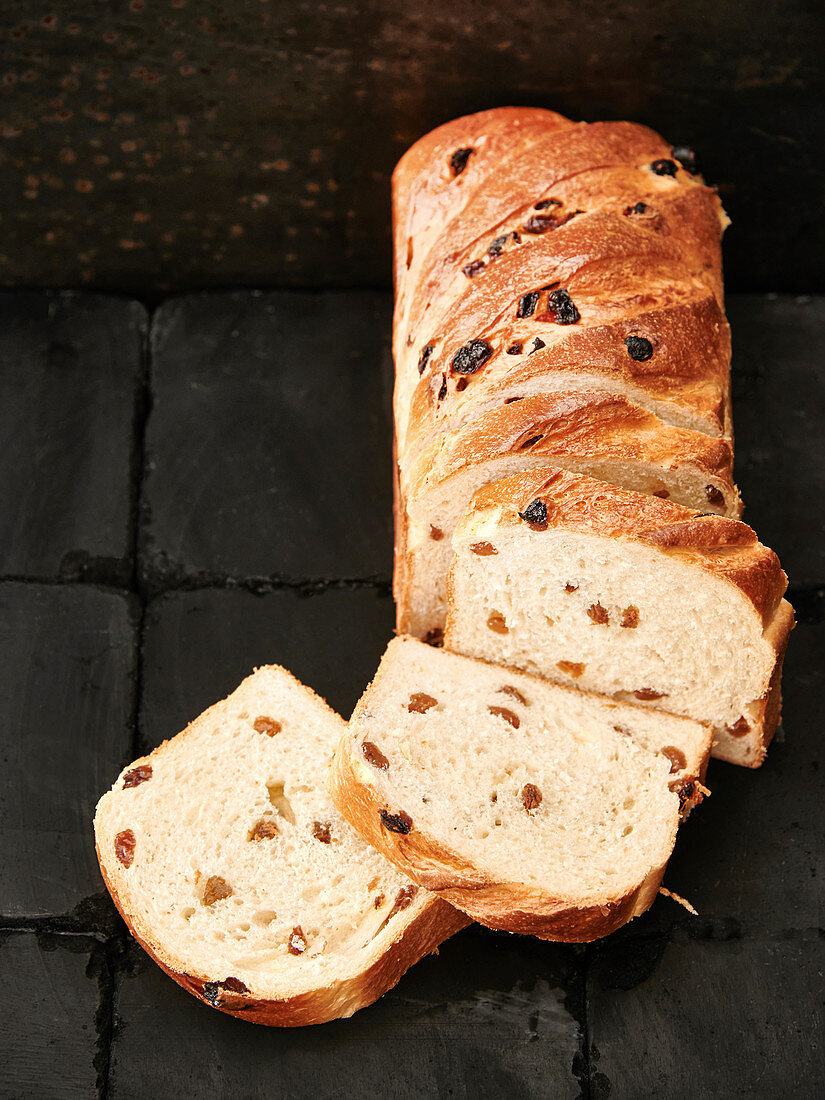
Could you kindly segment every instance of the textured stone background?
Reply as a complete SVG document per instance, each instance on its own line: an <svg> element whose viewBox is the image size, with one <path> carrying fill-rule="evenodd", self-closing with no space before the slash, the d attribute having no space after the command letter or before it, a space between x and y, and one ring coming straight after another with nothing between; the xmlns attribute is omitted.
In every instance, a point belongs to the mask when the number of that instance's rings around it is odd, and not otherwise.
<svg viewBox="0 0 825 1100"><path fill-rule="evenodd" d="M310 3L291 0L97 0L63 5L50 0L0 0L0 286L81 286L133 291L145 297L170 289L217 286L389 286L389 175L402 150L429 128L456 115L505 103L543 105L583 119L632 118L697 147L735 222L726 243L728 288L807 291L825 288L825 232L823 228L824 6L816 0L569 0L474 3L469 0L350 0Z"/></svg>

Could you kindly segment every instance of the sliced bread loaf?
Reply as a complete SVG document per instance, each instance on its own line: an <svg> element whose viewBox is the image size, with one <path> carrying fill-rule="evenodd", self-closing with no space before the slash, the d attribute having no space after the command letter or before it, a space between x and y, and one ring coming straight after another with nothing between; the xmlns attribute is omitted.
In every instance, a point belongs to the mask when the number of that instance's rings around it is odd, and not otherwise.
<svg viewBox="0 0 825 1100"><path fill-rule="evenodd" d="M681 813L703 793L699 783L710 748L711 729L691 721L600 698L450 653L407 637L391 641L373 682L362 697L337 748L330 774L330 789L337 808L370 843L416 881L488 926L557 940L588 941L611 932L652 904L673 845Z"/></svg>
<svg viewBox="0 0 825 1100"><path fill-rule="evenodd" d="M259 668L232 695L197 718L186 730L125 770L98 805L95 821L96 844L103 877L116 904L137 940L172 978L203 1001L252 1022L283 1026L315 1023L349 1015L383 995L411 965L468 922L465 916L416 886L366 844L335 810L326 791L327 764L346 725L324 702L280 667Z"/></svg>
<svg viewBox="0 0 825 1100"><path fill-rule="evenodd" d="M622 489L580 475L545 468L518 475L481 488L454 534L446 644L452 649L592 690L693 717L714 726L715 756L740 764L759 766L779 720L781 665L793 621L792 607L782 598L788 581L774 552L759 543L752 529L736 520L698 513L667 501Z"/></svg>
<svg viewBox="0 0 825 1100"><path fill-rule="evenodd" d="M554 465L705 511L739 517L742 506L732 478L732 448L727 440L668 424L620 394L592 390L532 395L496 408L426 448L411 467L402 483L409 520L407 529L398 531L407 544L399 552L398 570L402 580L397 586L398 631L421 637L444 629L446 614L446 578L452 556L451 537L474 492L483 485L527 469Z"/></svg>

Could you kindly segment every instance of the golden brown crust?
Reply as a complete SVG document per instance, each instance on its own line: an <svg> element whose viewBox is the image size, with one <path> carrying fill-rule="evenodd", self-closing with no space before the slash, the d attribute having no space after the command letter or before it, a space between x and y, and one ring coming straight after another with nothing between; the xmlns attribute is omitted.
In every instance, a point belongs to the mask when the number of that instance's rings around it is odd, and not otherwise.
<svg viewBox="0 0 825 1100"><path fill-rule="evenodd" d="M640 463L661 467L663 488L673 471L689 468L697 473L724 496L728 515L739 517L742 505L732 478L733 456L729 441L669 425L623 395L602 390L582 390L531 395L496 408L433 443L410 465L407 498L414 499L469 467L505 456L519 454L545 458L606 459L627 464Z"/></svg>
<svg viewBox="0 0 825 1100"><path fill-rule="evenodd" d="M542 500L547 510L547 526L630 540L652 546L735 586L752 603L765 628L772 621L787 586L787 578L775 553L760 543L754 531L741 521L697 512L665 500L612 486L581 475L545 467L483 486L476 494L461 527L465 531L492 521L501 526L525 524L520 515L533 500Z"/></svg>
<svg viewBox="0 0 825 1100"><path fill-rule="evenodd" d="M339 743L330 769L329 789L336 807L368 842L416 882L488 927L564 942L589 942L612 932L647 909L655 899L666 864L655 868L632 890L620 896L603 898L591 904L577 905L525 884L496 881L469 866L454 852L414 826L406 835L387 830L381 823L381 811L387 806L360 766L353 766L352 751L354 739L346 733Z"/></svg>
<svg viewBox="0 0 825 1100"><path fill-rule="evenodd" d="M102 875L113 901L132 935L159 967L180 986L209 1006L241 1019L266 1026L295 1027L322 1023L351 1015L356 1011L371 1004L396 985L405 972L420 959L436 950L442 942L471 923L470 917L435 896L429 898L384 952L363 972L325 987L276 1000L257 998L250 993L239 993L219 986L226 975L187 974L165 952L162 945L147 934L126 908L107 872L106 861L96 847ZM215 984L217 988L208 997L205 991Z"/></svg>

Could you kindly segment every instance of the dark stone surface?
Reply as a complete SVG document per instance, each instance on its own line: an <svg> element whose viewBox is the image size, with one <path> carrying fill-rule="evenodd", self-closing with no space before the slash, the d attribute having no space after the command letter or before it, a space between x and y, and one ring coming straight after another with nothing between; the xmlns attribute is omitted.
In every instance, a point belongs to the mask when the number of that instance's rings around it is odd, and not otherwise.
<svg viewBox="0 0 825 1100"><path fill-rule="evenodd" d="M825 413L825 376L822 371L825 298L733 295L726 304L732 328L734 355L734 418L736 437L736 476L746 504L744 519L757 530L762 541L776 550L794 587L820 586L825 582L825 465L822 448Z"/></svg>
<svg viewBox="0 0 825 1100"><path fill-rule="evenodd" d="M330 579L390 576L392 550L391 443L387 387L391 306L388 295L355 293L205 295L170 301L156 313L152 331L152 411L148 426L142 561L150 584L191 575Z"/></svg>
<svg viewBox="0 0 825 1100"><path fill-rule="evenodd" d="M0 536L0 575L105 579L125 583L130 579L133 537L132 430L142 373L143 345L148 321L144 308L135 302L95 296L35 292L0 294Z"/></svg>
<svg viewBox="0 0 825 1100"><path fill-rule="evenodd" d="M706 781L712 793L683 827L665 877L665 886L688 898L699 911L697 928L708 924L741 930L743 934L780 934L789 929L802 930L820 927L825 906L825 877L822 872L825 835L822 770L825 766L822 699L825 694L825 624L818 609L813 612L819 622L804 621L810 612L806 604L799 604L800 623L791 637L783 682L783 726L762 768L756 772L712 760ZM674 905L660 901L659 906L669 906L669 917L683 915Z"/></svg>
<svg viewBox="0 0 825 1100"><path fill-rule="evenodd" d="M85 1100L96 1095L97 1068L94 1061L98 1058L96 1024L100 998L101 948L83 936L46 936L17 932L0 932L0 976L5 1008L0 1036L0 1062L2 1069L0 1092L8 1100L69 1100L76 1097Z"/></svg>
<svg viewBox="0 0 825 1100"><path fill-rule="evenodd" d="M211 704L230 693L254 668L267 663L281 664L323 697L346 718L372 677L392 632L394 621L392 600L369 589L333 589L308 597L287 589L258 595L239 590L203 590L174 592L153 599L147 611L142 657L143 685L140 721L141 743L146 749L175 734Z"/></svg>
<svg viewBox="0 0 825 1100"><path fill-rule="evenodd" d="M299 0L247 0L229 5L212 0L136 0L64 6L43 0L1 0L0 17L8 32L0 56L0 207L4 212L0 283L20 285L82 285L143 292L211 286L389 286L390 172L402 150L435 125L468 112L509 103L552 107L578 119L632 118L700 150L709 180L720 184L734 223L726 248L729 288L809 291L825 287L822 217L823 24L821 6L808 0L764 0L757 9L738 0L640 0L624 5L534 0L479 5L471 0L376 0L315 6Z"/></svg>
<svg viewBox="0 0 825 1100"><path fill-rule="evenodd" d="M350 1019L310 1028L277 1030L253 1027L204 1007L176 986L134 949L132 968L120 978L109 1093L118 1100L151 1096L222 1095L248 1098L353 1096L368 1100L393 1096L428 1098L439 1096L474 1097L574 1098L580 1094L572 1066L579 1047L579 1027L569 1008L578 994L578 979L566 949L529 938L489 934L476 927L462 932L406 974L394 990Z"/></svg>
<svg viewBox="0 0 825 1100"><path fill-rule="evenodd" d="M0 744L2 775L0 790L0 865L2 869L1 916L12 918L66 915L88 897L103 890L94 850L91 821L97 800L113 781L131 753L131 725L134 707L135 609L126 596L85 586L57 587L7 582L0 585Z"/></svg>
<svg viewBox="0 0 825 1100"><path fill-rule="evenodd" d="M674 1100L717 1097L812 1098L820 1096L825 1073L823 969L825 965L825 942L820 938L714 942L677 939L664 948L657 968L649 976L627 964L635 946L624 942L618 951L608 946L597 960L588 983L588 1023L591 1052L591 1096L641 1097L665 1096Z"/></svg>

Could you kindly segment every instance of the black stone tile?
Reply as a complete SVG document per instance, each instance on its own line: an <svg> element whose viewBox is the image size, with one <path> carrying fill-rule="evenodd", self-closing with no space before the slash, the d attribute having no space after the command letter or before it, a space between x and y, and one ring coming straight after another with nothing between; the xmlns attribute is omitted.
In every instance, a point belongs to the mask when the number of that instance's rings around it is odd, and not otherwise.
<svg viewBox="0 0 825 1100"><path fill-rule="evenodd" d="M154 320L151 343L153 407L148 426L142 566L152 584L198 575L327 579L389 577L391 566L391 439L385 379L388 375L391 305L389 296L369 293L232 293L171 300L160 308Z"/></svg>
<svg viewBox="0 0 825 1100"><path fill-rule="evenodd" d="M135 630L131 601L122 595L85 586L58 587L8 582L0 585L0 863L3 884L0 901L3 917L44 916L70 913L84 899L103 890L94 850L91 821L96 803L130 755L135 647Z"/></svg>
<svg viewBox="0 0 825 1100"><path fill-rule="evenodd" d="M712 760L706 781L712 792L681 830L676 849L665 876L665 885L689 899L699 911L698 921L688 919L689 926L709 925L741 929L745 935L820 927L825 899L825 803L822 780L825 715L821 703L825 689L825 622L801 621L792 635L785 666L783 724L763 766L755 771ZM659 899L657 919L673 919L686 915L669 901Z"/></svg>
<svg viewBox="0 0 825 1100"><path fill-rule="evenodd" d="M141 377L147 314L137 302L87 295L35 293L0 294L0 499L0 575L69 579L82 576L125 583L130 576L133 535L132 477L133 431Z"/></svg>
<svg viewBox="0 0 825 1100"><path fill-rule="evenodd" d="M36 936L32 933L4 932L0 934L0 978L5 1008L0 1036L1 1094L9 1100L68 1100L75 1097L87 1099L96 1095L97 1071L95 1063L97 1052L96 1016L99 1005L100 946L87 938L75 936Z"/></svg>
<svg viewBox="0 0 825 1100"><path fill-rule="evenodd" d="M825 376L821 368L825 353L825 297L809 297L733 295L727 306L733 334L734 419L736 435L736 475L746 506L744 520L756 529L761 540L776 550L794 587L825 585L825 466L822 449L825 420Z"/></svg>
<svg viewBox="0 0 825 1100"><path fill-rule="evenodd" d="M591 1050L591 1097L638 1097L665 1096L674 1100L716 1097L811 1098L821 1096L825 1072L823 969L825 965L825 941L818 937L810 940L740 941L711 942L684 939L664 946L658 958L639 945L640 957L628 957L631 945L607 946L595 964L588 982L588 1027Z"/></svg>
<svg viewBox="0 0 825 1100"><path fill-rule="evenodd" d="M118 1100L151 1096L222 1095L248 1098L349 1096L361 1098L408 1097L577 1097L580 1089L572 1071L579 1047L579 1026L570 1009L581 993L566 949L529 938L491 934L475 927L459 934L408 972L392 992L348 1020L299 1029L266 1029L226 1017L200 1004L176 986L135 947L133 968L120 979L109 1094Z"/></svg>
<svg viewBox="0 0 825 1100"><path fill-rule="evenodd" d="M211 704L228 695L254 668L267 663L281 664L323 697L346 718L372 677L393 630L393 607L390 598L368 589L333 589L307 597L286 588L258 596L239 589L176 591L155 598L149 605L145 624L140 728L142 745L148 748L175 734Z"/></svg>

